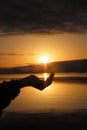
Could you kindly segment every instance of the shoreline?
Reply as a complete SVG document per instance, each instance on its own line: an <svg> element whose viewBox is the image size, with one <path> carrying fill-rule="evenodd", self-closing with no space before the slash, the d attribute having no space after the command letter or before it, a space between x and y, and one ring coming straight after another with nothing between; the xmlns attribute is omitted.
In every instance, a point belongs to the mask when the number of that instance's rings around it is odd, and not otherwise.
<svg viewBox="0 0 87 130"><path fill-rule="evenodd" d="M50 130L56 129L63 130L68 129L73 130L77 128L78 129L82 130L86 130L87 128L87 109L82 109L84 110L79 110L72 112L55 112L39 113L23 113L19 112L18 114L18 112L14 113L16 112L12 112L2 113L4 114L3 117L0 118L0 128L12 129L14 130L18 128L22 129L21 130L29 129L33 130L31 129L45 130L43 129Z"/></svg>

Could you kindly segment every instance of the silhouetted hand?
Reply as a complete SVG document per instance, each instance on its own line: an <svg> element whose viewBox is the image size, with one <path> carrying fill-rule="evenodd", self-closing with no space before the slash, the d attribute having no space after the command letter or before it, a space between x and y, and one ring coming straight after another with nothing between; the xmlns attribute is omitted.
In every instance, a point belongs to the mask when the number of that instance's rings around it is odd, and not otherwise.
<svg viewBox="0 0 87 130"><path fill-rule="evenodd" d="M35 75L31 75L25 78L21 79L20 80L20 86L21 88L27 86L31 86L40 90L43 90L44 89L52 83L54 77L54 73L51 73L47 79L46 81L42 80L36 76Z"/></svg>
<svg viewBox="0 0 87 130"><path fill-rule="evenodd" d="M0 114L1 114L3 109L6 108L15 97L18 96L19 92L20 94L20 89L26 86L31 86L40 90L43 90L44 89L51 84L54 77L54 73L51 73L47 79L46 81L42 80L36 76L35 75L31 75L25 78L20 79L18 80L4 81L0 84Z"/></svg>

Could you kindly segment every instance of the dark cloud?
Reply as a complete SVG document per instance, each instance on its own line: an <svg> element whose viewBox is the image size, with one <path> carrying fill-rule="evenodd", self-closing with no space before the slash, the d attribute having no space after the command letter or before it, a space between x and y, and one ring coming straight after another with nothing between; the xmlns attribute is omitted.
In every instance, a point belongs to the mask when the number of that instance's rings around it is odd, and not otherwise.
<svg viewBox="0 0 87 130"><path fill-rule="evenodd" d="M23 56L25 54L13 53L0 53L0 56Z"/></svg>
<svg viewBox="0 0 87 130"><path fill-rule="evenodd" d="M53 32L58 33L64 32L79 33L87 33L87 2L83 0L2 0L0 2L0 34L17 33L49 33Z"/></svg>

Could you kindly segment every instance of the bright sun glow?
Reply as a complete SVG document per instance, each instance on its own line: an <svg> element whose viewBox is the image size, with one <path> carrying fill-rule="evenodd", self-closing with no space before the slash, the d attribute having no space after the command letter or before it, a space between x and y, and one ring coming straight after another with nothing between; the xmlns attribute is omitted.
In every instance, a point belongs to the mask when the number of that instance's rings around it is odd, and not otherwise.
<svg viewBox="0 0 87 130"><path fill-rule="evenodd" d="M40 58L40 62L45 64L49 62L49 58L47 56L43 56Z"/></svg>

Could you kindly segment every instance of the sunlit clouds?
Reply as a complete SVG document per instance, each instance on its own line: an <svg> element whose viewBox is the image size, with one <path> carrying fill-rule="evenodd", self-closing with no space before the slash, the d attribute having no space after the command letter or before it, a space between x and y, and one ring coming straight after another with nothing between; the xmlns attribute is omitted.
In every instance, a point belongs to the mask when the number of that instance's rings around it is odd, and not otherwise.
<svg viewBox="0 0 87 130"><path fill-rule="evenodd" d="M24 65L41 63L41 57L47 57L47 59L44 59L46 63L47 62L64 61L68 60L81 59L86 59L87 57L87 35L79 35L73 34L75 35L67 34L62 34L58 35L44 35L46 36L40 35L23 35L5 36L1 36L0 39L0 67L11 67L23 65L24 67Z"/></svg>

